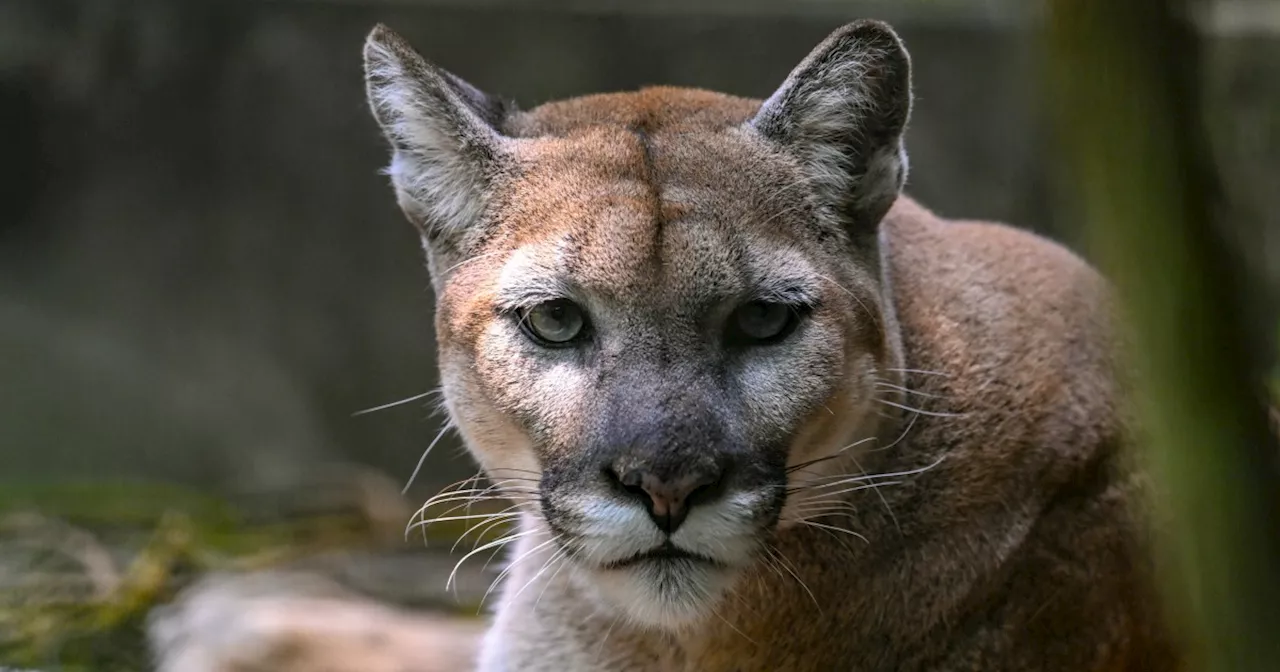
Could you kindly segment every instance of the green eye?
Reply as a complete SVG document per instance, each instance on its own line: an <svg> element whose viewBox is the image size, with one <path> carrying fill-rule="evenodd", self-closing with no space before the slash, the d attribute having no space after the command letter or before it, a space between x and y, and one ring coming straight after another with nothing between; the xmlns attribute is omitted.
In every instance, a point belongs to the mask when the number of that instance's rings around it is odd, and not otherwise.
<svg viewBox="0 0 1280 672"><path fill-rule="evenodd" d="M790 334L798 323L799 316L795 308L788 304L762 301L754 301L737 308L730 319L730 339L741 342L761 344L775 342Z"/></svg>
<svg viewBox="0 0 1280 672"><path fill-rule="evenodd" d="M526 334L539 344L549 346L565 345L577 338L583 331L586 324L585 314L574 302L563 299L557 299L534 306L521 312L520 323Z"/></svg>

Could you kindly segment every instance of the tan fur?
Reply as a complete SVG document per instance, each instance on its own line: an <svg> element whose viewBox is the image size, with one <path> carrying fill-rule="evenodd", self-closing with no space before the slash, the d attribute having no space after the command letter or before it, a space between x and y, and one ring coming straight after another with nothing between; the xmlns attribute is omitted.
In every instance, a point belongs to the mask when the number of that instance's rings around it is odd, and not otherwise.
<svg viewBox="0 0 1280 672"><path fill-rule="evenodd" d="M1129 469L1106 285L1082 260L1056 244L1000 224L942 220L906 196L883 202L886 188L895 193L907 169L897 144L910 102L902 87L907 62L889 28L867 22L837 31L767 104L695 89L656 88L555 102L526 112L482 102L459 114L447 94L438 113L471 141L396 145L396 109L378 104L398 91L395 76L370 82L375 111L397 150L396 170L412 171L412 160L472 162L447 188L465 189L465 219L432 219L399 172L396 183L407 214L423 231L435 285L441 373L450 412L476 459L523 509L516 559L479 657L481 670L763 671L888 670L1175 670L1170 646L1149 587L1137 478ZM839 475L898 474L893 485L849 491L792 490L767 526L724 557L729 569L678 585L711 590L709 599L637 606L637 578L595 568L586 545L554 540L546 511L625 502L599 484L594 452L614 448L610 426L652 416L708 433L686 447L679 435L668 441L690 468L723 442L769 474L786 470L787 488L805 488ZM812 282L822 296L794 343L725 358L707 336L754 283ZM600 337L579 356L536 351L500 315L503 301L559 285L599 321ZM370 73L414 71L426 90L463 91L384 27L371 35ZM751 383L746 395L709 410L725 376ZM629 447L610 465L657 459ZM785 433L783 462L769 456L778 431ZM695 417L738 419L723 432ZM598 401L612 394L627 401L621 412ZM848 89L802 88L809 78ZM823 144L848 130L835 151Z"/></svg>

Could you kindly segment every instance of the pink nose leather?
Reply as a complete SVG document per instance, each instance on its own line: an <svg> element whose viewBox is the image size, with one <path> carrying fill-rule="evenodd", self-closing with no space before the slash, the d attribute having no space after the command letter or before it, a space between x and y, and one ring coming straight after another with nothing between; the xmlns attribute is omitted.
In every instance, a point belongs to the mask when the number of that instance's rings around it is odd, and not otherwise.
<svg viewBox="0 0 1280 672"><path fill-rule="evenodd" d="M619 480L627 490L647 500L647 507L651 517L658 527L669 533L673 533L685 520L690 508L690 497L701 489L718 482L718 475L704 472L683 474L669 479L661 479L651 473L637 469L623 474Z"/></svg>

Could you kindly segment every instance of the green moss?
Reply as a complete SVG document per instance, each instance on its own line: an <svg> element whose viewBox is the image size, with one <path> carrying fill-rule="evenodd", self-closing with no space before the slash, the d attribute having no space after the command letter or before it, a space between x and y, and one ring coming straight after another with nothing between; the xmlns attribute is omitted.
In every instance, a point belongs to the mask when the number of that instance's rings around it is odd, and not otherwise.
<svg viewBox="0 0 1280 672"><path fill-rule="evenodd" d="M42 565L19 590L0 595L0 661L7 665L72 672L136 672L150 667L144 629L147 614L201 574L212 570L264 568L327 550L359 548L371 544L371 525L359 512L305 516L266 523L251 522L235 505L216 497L170 485L147 483L74 483L13 486L0 489L0 521L10 512L34 512L56 526L64 525L117 550L133 548L114 586L104 596L94 597L82 568L64 557L50 569ZM427 545L450 547L466 532L460 548L495 540L506 526L475 527L469 521L447 521L426 526ZM26 532L0 527L0 550ZM477 614L479 605L463 605L462 614ZM65 594L69 579L74 592Z"/></svg>
<svg viewBox="0 0 1280 672"><path fill-rule="evenodd" d="M108 672L146 669L148 656L144 630L146 616L152 607L171 598L180 583L176 579L189 573L195 536L191 519L179 514L168 514L159 521L152 539L136 557L107 596L99 599L47 599L37 588L0 608L0 660L31 667L52 665L68 672L83 670Z"/></svg>
<svg viewBox="0 0 1280 672"><path fill-rule="evenodd" d="M234 526L240 522L240 513L223 499L174 485L150 482L114 482L74 482L50 484L3 484L0 488L0 511L33 510L83 527L118 526L151 526L167 511L181 511L208 526Z"/></svg>

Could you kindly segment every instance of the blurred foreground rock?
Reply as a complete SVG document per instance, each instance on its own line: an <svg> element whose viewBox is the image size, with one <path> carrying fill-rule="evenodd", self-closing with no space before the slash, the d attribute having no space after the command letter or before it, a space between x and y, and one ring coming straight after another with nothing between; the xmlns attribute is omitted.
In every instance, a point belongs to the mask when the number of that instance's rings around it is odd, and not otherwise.
<svg viewBox="0 0 1280 672"><path fill-rule="evenodd" d="M148 622L148 635L159 672L451 672L474 668L474 651L484 626L483 620L409 611L363 597L315 574L264 572L238 575L209 575L186 590L171 604L154 610Z"/></svg>
<svg viewBox="0 0 1280 672"><path fill-rule="evenodd" d="M329 478L314 482L308 497L254 497L256 510L305 518L329 515L345 507L358 510L370 543L305 554L255 571L209 572L193 582L167 604L153 609L146 620L147 643L158 672L449 672L473 669L475 645L484 627L479 607L499 570L482 552L460 567L455 565L479 538L455 544L452 536L438 537L423 549L421 541L404 540L404 524L413 516L391 482L377 472L349 467L329 470Z"/></svg>

